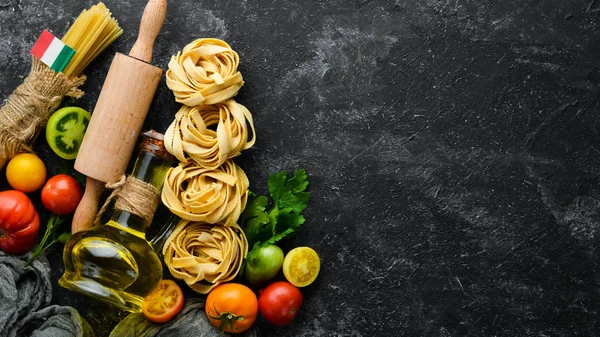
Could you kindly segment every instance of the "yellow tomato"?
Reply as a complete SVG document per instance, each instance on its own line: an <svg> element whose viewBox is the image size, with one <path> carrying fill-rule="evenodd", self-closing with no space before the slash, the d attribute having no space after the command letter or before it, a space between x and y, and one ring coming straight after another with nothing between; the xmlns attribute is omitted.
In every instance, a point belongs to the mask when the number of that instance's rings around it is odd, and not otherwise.
<svg viewBox="0 0 600 337"><path fill-rule="evenodd" d="M286 256L283 263L283 272L286 279L296 287L304 287L310 285L318 276L320 269L320 260L318 254L311 247L297 247L289 252Z"/></svg>
<svg viewBox="0 0 600 337"><path fill-rule="evenodd" d="M13 189L28 193L33 192L40 189L44 184L46 180L46 167L40 158L33 154L27 153L17 155L11 159L7 166L6 175L8 182Z"/></svg>

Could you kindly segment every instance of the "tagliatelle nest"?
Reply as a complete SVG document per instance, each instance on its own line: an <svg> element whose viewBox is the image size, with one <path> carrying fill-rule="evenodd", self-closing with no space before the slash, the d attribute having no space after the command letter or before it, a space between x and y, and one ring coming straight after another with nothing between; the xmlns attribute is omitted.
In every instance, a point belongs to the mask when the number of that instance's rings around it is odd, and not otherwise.
<svg viewBox="0 0 600 337"><path fill-rule="evenodd" d="M188 156L199 165L208 169L214 169L223 164L226 160L239 155L241 151L252 147L255 142L255 132L251 113L242 105L231 99L222 103L194 107L182 106L175 116L175 120L169 127L165 135L165 146L167 150L183 163L188 163ZM250 132L252 139L248 139Z"/></svg>
<svg viewBox="0 0 600 337"><path fill-rule="evenodd" d="M249 181L244 171L231 160L227 160L224 164L215 169L206 169L198 166L193 162L182 164L170 169L166 177L161 196L163 202L173 213L186 220L207 222L211 224L222 223L227 226L235 226L238 219L247 202Z"/></svg>
<svg viewBox="0 0 600 337"><path fill-rule="evenodd" d="M202 294L206 294L219 284L230 281L236 277L248 252L248 243L245 235L239 226L228 226L214 225L198 222L193 222L182 220L168 238L163 247L164 260L174 278L183 280L195 291Z"/></svg>
<svg viewBox="0 0 600 337"><path fill-rule="evenodd" d="M239 63L239 56L227 43L219 39L203 38L194 41L184 47L183 51L172 57L169 63L166 78L167 86L174 92L176 101L189 106L194 106L219 103L235 96L244 83L241 73L237 70Z"/></svg>

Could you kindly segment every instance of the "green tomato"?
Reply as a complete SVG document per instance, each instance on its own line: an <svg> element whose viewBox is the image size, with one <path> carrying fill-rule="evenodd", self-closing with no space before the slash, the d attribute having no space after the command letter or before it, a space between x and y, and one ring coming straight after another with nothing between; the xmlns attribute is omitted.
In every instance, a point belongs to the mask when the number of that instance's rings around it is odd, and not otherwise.
<svg viewBox="0 0 600 337"><path fill-rule="evenodd" d="M91 117L90 113L83 109L76 107L66 107L57 111L50 117L46 126L46 138L48 143L54 152L61 158L70 160L76 158L79 149Z"/></svg>
<svg viewBox="0 0 600 337"><path fill-rule="evenodd" d="M259 248L256 254L251 254L246 262L244 273L246 280L252 285L259 286L271 280L278 274L282 267L284 258L283 250L275 245L271 244L265 247Z"/></svg>

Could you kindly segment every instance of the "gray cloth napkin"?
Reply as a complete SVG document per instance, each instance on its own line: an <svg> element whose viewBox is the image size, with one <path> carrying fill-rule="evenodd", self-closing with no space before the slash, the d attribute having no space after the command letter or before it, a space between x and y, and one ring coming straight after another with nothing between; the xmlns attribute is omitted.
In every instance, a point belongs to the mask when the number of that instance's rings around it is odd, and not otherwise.
<svg viewBox="0 0 600 337"><path fill-rule="evenodd" d="M199 298L193 298L186 301L184 308L174 319L167 323L163 324L155 324L149 321L141 314L132 314L127 317L118 324L111 333L109 337L173 337L177 336L186 337L218 337L229 336L229 334L223 334L209 322L204 310L204 300ZM257 329L254 327L249 330L235 336L252 337L256 337L260 336Z"/></svg>
<svg viewBox="0 0 600 337"><path fill-rule="evenodd" d="M50 267L48 262L45 258L40 256L28 267L24 266L31 253L20 256L12 256L0 251L0 337L94 337L93 332L86 321L72 307L49 306L52 294L52 287L50 279Z"/></svg>

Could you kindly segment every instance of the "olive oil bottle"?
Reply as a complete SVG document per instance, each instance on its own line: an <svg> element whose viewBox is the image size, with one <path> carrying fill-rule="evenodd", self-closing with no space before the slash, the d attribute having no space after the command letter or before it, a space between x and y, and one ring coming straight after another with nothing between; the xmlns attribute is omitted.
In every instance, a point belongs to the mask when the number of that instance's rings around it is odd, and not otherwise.
<svg viewBox="0 0 600 337"><path fill-rule="evenodd" d="M131 312L140 312L143 300L158 284L163 275L161 262L148 241L145 234L150 224L148 219L118 208L118 200L115 204L115 209L109 221L103 225L74 234L65 246L63 253L65 271L59 282L62 287L84 294L92 298L114 305ZM138 156L131 176L151 185L160 193L167 172L172 164L172 156L165 150L162 135L152 131L144 134Z"/></svg>

